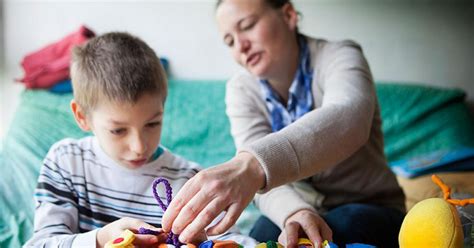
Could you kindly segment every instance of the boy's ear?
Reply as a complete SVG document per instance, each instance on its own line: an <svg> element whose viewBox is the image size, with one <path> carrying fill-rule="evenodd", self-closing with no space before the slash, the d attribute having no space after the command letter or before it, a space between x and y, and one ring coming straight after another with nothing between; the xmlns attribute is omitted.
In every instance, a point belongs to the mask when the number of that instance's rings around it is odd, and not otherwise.
<svg viewBox="0 0 474 248"><path fill-rule="evenodd" d="M83 131L90 131L91 129L90 127L86 116L85 113L78 103L73 99L70 104L71 108L72 111L77 124Z"/></svg>

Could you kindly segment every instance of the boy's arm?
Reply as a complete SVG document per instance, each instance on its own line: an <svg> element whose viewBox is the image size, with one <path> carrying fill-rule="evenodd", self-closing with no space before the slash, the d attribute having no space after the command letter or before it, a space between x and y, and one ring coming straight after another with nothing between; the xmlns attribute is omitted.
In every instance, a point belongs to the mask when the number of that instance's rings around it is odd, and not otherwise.
<svg viewBox="0 0 474 248"><path fill-rule="evenodd" d="M37 207L35 213L35 222L34 235L25 245L25 247L95 247L96 231L91 231L86 233L78 234L77 228L77 208L74 207L68 204L61 205L49 202L37 202Z"/></svg>
<svg viewBox="0 0 474 248"><path fill-rule="evenodd" d="M35 192L35 197L36 205L34 221L34 233L31 239L25 245L25 247L69 247L80 246L95 247L96 237L96 231L79 234L78 213L78 198L73 189L68 172L65 168L61 168L65 161L61 161L57 155L58 148L53 147L45 158L40 174Z"/></svg>

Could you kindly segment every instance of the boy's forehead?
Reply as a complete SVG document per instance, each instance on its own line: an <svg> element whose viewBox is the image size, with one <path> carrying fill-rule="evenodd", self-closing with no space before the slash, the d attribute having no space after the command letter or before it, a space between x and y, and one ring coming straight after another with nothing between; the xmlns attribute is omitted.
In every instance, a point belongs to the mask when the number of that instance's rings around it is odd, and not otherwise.
<svg viewBox="0 0 474 248"><path fill-rule="evenodd" d="M146 120L158 118L163 116L164 110L163 102L161 96L157 95L144 95L138 99L138 101L133 103L125 101L115 101L107 100L103 99L97 103L93 111L92 112L94 116L111 123L122 123L127 122L134 119Z"/></svg>

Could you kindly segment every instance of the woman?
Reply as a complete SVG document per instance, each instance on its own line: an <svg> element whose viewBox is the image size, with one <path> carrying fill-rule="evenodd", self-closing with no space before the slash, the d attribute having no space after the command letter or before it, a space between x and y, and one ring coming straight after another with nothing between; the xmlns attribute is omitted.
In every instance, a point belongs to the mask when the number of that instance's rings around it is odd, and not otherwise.
<svg viewBox="0 0 474 248"><path fill-rule="evenodd" d="M220 0L217 6L216 15L218 26L224 42L230 49L234 58L245 70L234 76L227 84L226 103L232 133L238 152L234 158L223 164L199 173L178 193L164 217L164 229L180 234L180 239L184 241L202 230L223 210L228 211L220 223L208 230L209 234L220 233L233 224L257 191L256 204L265 216L259 219L252 232L257 240L276 239L280 231L279 242L294 248L299 236L306 236L319 245L323 239L332 240L339 244L359 242L385 247L397 247L397 236L404 214L404 195L393 174L387 166L383 151L383 139L380 115L371 73L360 46L351 41L329 42L304 36L297 29L298 15L289 0Z"/></svg>

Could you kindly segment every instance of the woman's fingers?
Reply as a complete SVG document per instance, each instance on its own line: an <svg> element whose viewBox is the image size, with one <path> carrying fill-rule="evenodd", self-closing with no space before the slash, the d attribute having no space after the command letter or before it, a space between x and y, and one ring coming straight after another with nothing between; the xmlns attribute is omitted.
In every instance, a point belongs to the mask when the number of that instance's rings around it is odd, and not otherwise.
<svg viewBox="0 0 474 248"><path fill-rule="evenodd" d="M297 247L298 238L306 237L313 243L315 247L321 247L323 241L325 240L332 241L332 231L322 217L317 214L314 210L302 209L304 210L297 211L286 220L285 228L279 238L279 242L283 242L288 247Z"/></svg>
<svg viewBox="0 0 474 248"><path fill-rule="evenodd" d="M319 223L313 222L308 222L310 223L305 223L305 225L303 225L303 230L306 235L311 242L313 243L315 247L321 247L322 243L324 239L321 234L321 228L319 227Z"/></svg>
<svg viewBox="0 0 474 248"><path fill-rule="evenodd" d="M199 234L204 231L207 226L220 214L225 206L225 204L220 203L218 199L214 199L207 205L189 225L179 234L179 238L181 242L186 243L190 242L196 239Z"/></svg>
<svg viewBox="0 0 474 248"><path fill-rule="evenodd" d="M328 226L326 222L321 223L324 224L321 228L321 235L323 239L324 240L333 241L332 235L333 235L332 231L329 226Z"/></svg>
<svg viewBox="0 0 474 248"><path fill-rule="evenodd" d="M296 247L298 242L300 226L299 223L295 222L289 222L289 223L285 225L284 231L280 234L279 238L279 242L285 246L286 247Z"/></svg>
<svg viewBox="0 0 474 248"><path fill-rule="evenodd" d="M186 205L193 197L195 195L199 192L200 187L194 185L196 180L198 185L200 183L196 174L196 176L187 181L178 193L173 199L164 214L162 220L162 229L166 232L174 231L172 232L180 233L187 223L188 222L182 223L175 223L176 219ZM189 216L189 213L184 213Z"/></svg>
<svg viewBox="0 0 474 248"><path fill-rule="evenodd" d="M227 210L228 212L224 218L214 227L210 229L210 233L215 234L223 233L233 225L245 207L253 198L258 189L264 186L264 174L259 164L254 164L256 160L248 154L243 154L221 165L206 169L198 173L186 183L173 200L164 215L162 223L164 231L172 231L183 236L181 239L188 241L193 239L197 233L207 227L222 211Z"/></svg>
<svg viewBox="0 0 474 248"><path fill-rule="evenodd" d="M190 200L181 210L176 217L173 224L172 229L173 233L182 234L187 229L189 233L189 225L192 223L195 223L195 228L200 228L194 232L190 233L191 237L198 232L204 229L218 214L218 209L207 210L205 213L207 218L202 218L200 223L196 224L196 217L202 216L202 212L206 207L212 199L205 191L206 190L201 190L194 196Z"/></svg>
<svg viewBox="0 0 474 248"><path fill-rule="evenodd" d="M207 234L210 235L217 235L223 233L233 226L244 209L247 204L241 205L237 203L232 203L234 204L231 204L224 216L222 220L221 220L215 225L211 227L207 230Z"/></svg>

